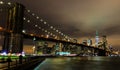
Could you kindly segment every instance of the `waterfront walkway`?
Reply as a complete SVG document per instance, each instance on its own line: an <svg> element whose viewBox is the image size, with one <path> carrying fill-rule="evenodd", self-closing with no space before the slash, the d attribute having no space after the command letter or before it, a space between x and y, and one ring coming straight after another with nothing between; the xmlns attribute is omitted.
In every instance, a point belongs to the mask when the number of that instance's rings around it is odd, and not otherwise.
<svg viewBox="0 0 120 70"><path fill-rule="evenodd" d="M12 62L1 62L0 65L0 70L23 70L30 69L28 70L32 69L31 70L38 64L44 60L46 58L40 57L28 57L30 58L23 59L21 64L18 59L13 59Z"/></svg>

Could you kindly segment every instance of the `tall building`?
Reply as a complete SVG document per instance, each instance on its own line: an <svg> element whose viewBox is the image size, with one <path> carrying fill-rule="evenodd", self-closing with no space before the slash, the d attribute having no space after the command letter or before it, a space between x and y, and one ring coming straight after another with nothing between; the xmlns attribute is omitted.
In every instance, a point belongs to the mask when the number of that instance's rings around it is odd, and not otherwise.
<svg viewBox="0 0 120 70"><path fill-rule="evenodd" d="M89 38L87 41L87 45L90 46L92 45L92 40Z"/></svg>
<svg viewBox="0 0 120 70"><path fill-rule="evenodd" d="M103 47L105 50L108 49L107 45L108 45L106 37L106 35L103 35L102 37L102 41Z"/></svg>
<svg viewBox="0 0 120 70"><path fill-rule="evenodd" d="M99 41L99 37L97 29L96 31L95 42L95 46L98 47Z"/></svg>
<svg viewBox="0 0 120 70"><path fill-rule="evenodd" d="M87 45L87 40L83 40L82 44Z"/></svg>

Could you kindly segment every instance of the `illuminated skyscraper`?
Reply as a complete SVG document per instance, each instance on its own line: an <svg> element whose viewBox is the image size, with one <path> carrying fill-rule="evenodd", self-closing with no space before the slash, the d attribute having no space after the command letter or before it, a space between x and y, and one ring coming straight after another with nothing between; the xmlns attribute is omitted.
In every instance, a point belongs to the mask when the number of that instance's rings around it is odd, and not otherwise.
<svg viewBox="0 0 120 70"><path fill-rule="evenodd" d="M87 41L87 45L90 46L92 45L92 40L89 38Z"/></svg>
<svg viewBox="0 0 120 70"><path fill-rule="evenodd" d="M102 38L103 47L105 50L108 49L107 44L108 46L107 42L106 35L103 35Z"/></svg>
<svg viewBox="0 0 120 70"><path fill-rule="evenodd" d="M99 40L98 31L96 30L95 42L95 46L98 47Z"/></svg>

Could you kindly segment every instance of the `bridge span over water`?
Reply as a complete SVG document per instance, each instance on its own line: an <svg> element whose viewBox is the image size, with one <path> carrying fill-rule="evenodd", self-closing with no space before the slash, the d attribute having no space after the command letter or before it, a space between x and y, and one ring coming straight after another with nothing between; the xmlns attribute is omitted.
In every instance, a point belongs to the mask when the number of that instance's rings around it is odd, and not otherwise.
<svg viewBox="0 0 120 70"><path fill-rule="evenodd" d="M2 52L6 51L8 53L21 53L23 50L23 39L30 39L34 41L35 45L35 53L39 53L40 49L45 54L50 52L51 49L48 49L48 43L51 42L55 43L52 49L52 52L56 53L57 52L70 52L72 54L85 54L83 53L90 54L96 54L100 56L105 56L109 54L112 54L112 51L108 49L104 48L100 48L92 46L90 46L83 44L77 43L74 39L67 35L63 33L59 30L53 26L49 24L44 20L40 17L38 16L34 13L29 10L24 6L23 5L18 3L8 2L0 1L0 15L3 16L2 20L0 20L1 23L0 24L1 25L0 30L0 34L4 40L2 48ZM42 46L42 49L39 47ZM41 44L43 45L40 45Z"/></svg>

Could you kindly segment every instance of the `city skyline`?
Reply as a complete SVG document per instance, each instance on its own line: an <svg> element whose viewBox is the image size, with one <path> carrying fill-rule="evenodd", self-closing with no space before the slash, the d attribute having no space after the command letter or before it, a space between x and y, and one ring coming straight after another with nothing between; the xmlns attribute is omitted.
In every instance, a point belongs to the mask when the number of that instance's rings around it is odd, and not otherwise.
<svg viewBox="0 0 120 70"><path fill-rule="evenodd" d="M33 2L33 0L29 0L21 1L11 0L13 1L21 3L26 6L26 7L34 12L39 16L45 20L50 24L57 28L57 29L71 37L76 38L81 42L81 41L90 37L94 40L95 36L95 31L98 30L99 32L99 36L106 35L107 37L108 43L109 43L114 47L120 49L120 42L119 44L120 38L119 40L120 31L119 33L120 27L119 29L120 23L120 18L119 14L120 10L119 8L120 4L119 5L120 1L118 0L99 0L89 0L83 1L79 0L75 0L67 1L69 0L64 1L60 1L52 0L53 1L45 0L37 0Z"/></svg>
<svg viewBox="0 0 120 70"><path fill-rule="evenodd" d="M120 63L120 37L119 39L120 33L120 13L119 15L120 10L119 5L120 7L120 0L33 0L0 0L0 69L5 70L3 69L12 70L30 70L28 69L37 70L79 70L77 69L86 70L109 70L120 69L119 65Z"/></svg>

